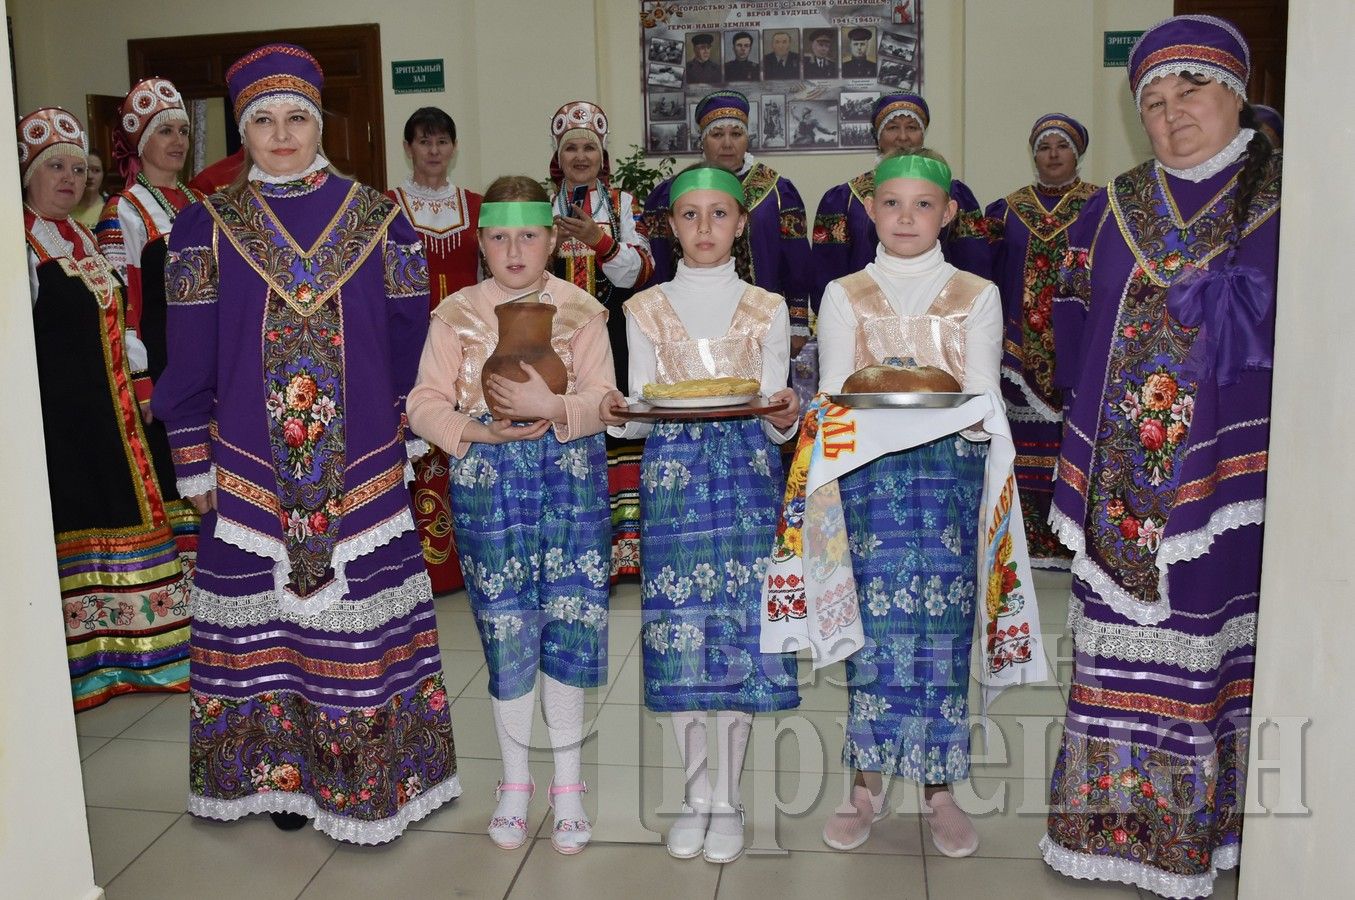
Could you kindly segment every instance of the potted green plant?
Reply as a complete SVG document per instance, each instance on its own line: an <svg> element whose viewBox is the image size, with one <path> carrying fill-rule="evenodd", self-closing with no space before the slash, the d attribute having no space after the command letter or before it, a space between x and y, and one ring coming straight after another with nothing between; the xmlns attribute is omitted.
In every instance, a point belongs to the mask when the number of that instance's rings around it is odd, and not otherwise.
<svg viewBox="0 0 1355 900"><path fill-rule="evenodd" d="M612 181L615 186L632 194L638 204L643 204L651 190L662 180L670 176L676 163L676 157L669 156L658 159L654 166L649 165L644 149L632 143L630 153L613 161L612 174Z"/></svg>

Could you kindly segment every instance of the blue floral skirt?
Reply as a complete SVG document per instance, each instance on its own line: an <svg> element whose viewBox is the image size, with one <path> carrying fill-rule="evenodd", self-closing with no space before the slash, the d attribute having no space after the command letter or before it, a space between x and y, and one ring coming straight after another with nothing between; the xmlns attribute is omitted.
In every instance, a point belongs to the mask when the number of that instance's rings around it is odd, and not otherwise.
<svg viewBox="0 0 1355 900"><path fill-rule="evenodd" d="M605 683L611 534L604 435L600 434L562 443L550 432L538 439L494 445L474 442L463 459L450 459L450 491L453 525L467 590L486 658L491 696L505 700L522 696L533 688L538 670L570 686L593 687Z"/></svg>
<svg viewBox="0 0 1355 900"><path fill-rule="evenodd" d="M790 654L762 654L759 649L761 591L774 536L783 485L779 452L766 435L759 420L752 418L711 422L658 424L646 442L641 465L641 555L644 623L642 633L645 704L655 712L706 710L769 711L799 706L795 657Z"/></svg>
<svg viewBox="0 0 1355 900"><path fill-rule="evenodd" d="M964 780L969 771L968 690L977 590L975 578L979 515L988 446L952 435L919 447L889 454L841 479L840 486L854 572L860 596L866 645L846 661L850 709L843 755L844 767L900 775L928 785Z"/></svg>

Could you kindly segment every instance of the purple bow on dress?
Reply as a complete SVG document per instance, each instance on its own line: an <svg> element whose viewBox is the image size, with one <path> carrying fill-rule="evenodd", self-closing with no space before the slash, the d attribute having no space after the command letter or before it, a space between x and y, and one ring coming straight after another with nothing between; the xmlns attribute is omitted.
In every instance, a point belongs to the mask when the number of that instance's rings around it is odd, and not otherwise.
<svg viewBox="0 0 1355 900"><path fill-rule="evenodd" d="M1177 279L1168 290L1168 312L1184 326L1200 328L1184 367L1202 381L1215 371L1220 387L1238 381L1242 369L1268 370L1273 367L1272 338L1265 324L1274 300L1274 292L1263 273L1255 267L1226 265L1216 269L1194 269Z"/></svg>

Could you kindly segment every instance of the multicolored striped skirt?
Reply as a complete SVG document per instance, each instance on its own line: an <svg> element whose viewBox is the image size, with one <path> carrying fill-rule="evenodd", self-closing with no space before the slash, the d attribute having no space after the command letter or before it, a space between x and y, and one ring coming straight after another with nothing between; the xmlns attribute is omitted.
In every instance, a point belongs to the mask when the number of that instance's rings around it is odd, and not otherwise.
<svg viewBox="0 0 1355 900"><path fill-rule="evenodd" d="M448 696L444 687L431 589L416 531L408 530L346 565L347 595L322 612L306 616L282 612L274 586L272 561L210 537L201 542L194 602L189 740L191 814L230 821L253 812L289 812L305 815L330 837L352 843L377 844L397 838L407 826L460 794ZM204 520L204 535L215 525L215 512Z"/></svg>

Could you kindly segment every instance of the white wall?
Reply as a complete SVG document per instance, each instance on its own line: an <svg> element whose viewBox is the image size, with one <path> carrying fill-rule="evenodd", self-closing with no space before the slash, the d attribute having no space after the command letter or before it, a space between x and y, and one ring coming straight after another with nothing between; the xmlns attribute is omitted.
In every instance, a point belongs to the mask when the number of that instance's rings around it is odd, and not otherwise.
<svg viewBox="0 0 1355 900"><path fill-rule="evenodd" d="M120 0L115 5L101 0L9 0L13 24L20 106L25 112L43 105L61 105L85 120L85 94L125 94L129 88L126 41L130 39L180 35L375 23L381 27L388 178L397 181L407 173L399 132L407 116L420 106L432 104L446 108L469 136L479 133L479 119L475 22L507 22L503 11L533 5L514 0L406 0L378 3L367 0L183 0L174 4L159 0ZM439 94L395 94L391 87L390 62L396 59L446 58L446 91ZM453 177L479 184L482 146L476 139L464 142ZM552 0L550 7L592 9L589 0ZM477 17L477 7L488 11Z"/></svg>
<svg viewBox="0 0 1355 900"><path fill-rule="evenodd" d="M1243 854L1242 897L1336 897L1348 892L1344 814L1352 799L1347 762L1355 734L1346 682L1352 578L1343 563L1355 539L1355 498L1348 449L1355 441L1355 423L1339 413L1355 406L1347 355L1355 340L1355 320L1348 311L1349 276L1335 264L1348 254L1349 223L1355 216L1355 123L1332 112L1350 108L1340 73L1355 26L1355 6L1311 0L1290 3L1286 170L1272 452L1255 711L1256 718L1311 717L1303 794L1311 816L1248 815ZM639 45L633 0L410 0L379 5L357 0L181 1L167 17L163 0L122 0L111 17L108 4L91 0L11 0L22 108L58 103L83 114L85 93L117 93L127 88L125 40L133 37L377 21L382 27L390 176L404 172L396 130L411 110L430 101L453 112L463 133L457 180L478 186L502 171L545 172L547 115L563 100L595 95L611 113L617 151L640 139ZM964 0L927 0L925 31L929 102L936 121L930 139L987 201L1029 179L1024 141L1034 115L1055 109L1080 117L1093 132L1083 175L1101 182L1148 155L1128 98L1124 69L1100 69L1101 31L1141 29L1170 13L1171 0ZM95 897L66 669L39 435L14 428L0 447L0 571L5 572L6 635L19 635L0 656L0 865L6 896ZM0 274L0 375L9 422L39 421L13 155L0 158ZM868 155L788 156L773 161L798 182L812 208L822 190L869 165ZM447 92L396 97L389 89L390 59L446 57ZM1249 802L1270 807L1291 803L1276 774L1256 775ZM0 50L0 116L11 115L5 49Z"/></svg>
<svg viewBox="0 0 1355 900"><path fill-rule="evenodd" d="M1091 149L1083 166L1083 176L1102 183L1150 155L1128 92L1125 68L1102 68L1102 31L1107 30L1141 30L1172 14L1172 0L925 0L923 10L924 93L933 117L927 144L943 154L985 204L1033 180L1027 141L1034 120L1045 113L1059 110L1080 119L1092 132ZM635 0L596 0L599 98L612 120L614 154L641 140L643 119L638 84L641 58ZM812 213L824 191L871 166L874 153L767 155L767 162L794 181Z"/></svg>
<svg viewBox="0 0 1355 900"><path fill-rule="evenodd" d="M1035 120L1048 112L1063 112L1085 125L1090 133L1089 151L1082 161L1081 175L1100 185L1151 155L1128 90L1126 68L1103 68L1103 31L1142 30L1172 14L1172 0L1093 0L1045 0L1015 3L1008 0L966 0L964 20L964 94L963 98L965 179L985 204L1034 179L1027 137ZM931 8L924 6L924 22L930 26Z"/></svg>
<svg viewBox="0 0 1355 900"><path fill-rule="evenodd" d="M1355 444L1355 386L1348 357L1355 338L1349 288L1350 222L1355 219L1355 124L1333 111L1350 109L1348 87L1331 76L1346 67L1355 26L1355 4L1292 0L1289 9L1285 154L1277 331L1265 540L1253 722L1293 716L1309 720L1304 758L1294 749L1285 752L1273 729L1253 751L1243 846L1241 897L1349 897L1349 811L1355 798L1350 772L1355 726L1350 690L1351 547L1355 544L1355 477L1349 449ZM1282 772L1261 773L1261 760L1282 760ZM1306 806L1310 814L1276 813Z"/></svg>
<svg viewBox="0 0 1355 900"><path fill-rule="evenodd" d="M84 117L86 93L118 94L127 90L126 41L131 38L371 22L381 25L388 178L398 180L407 172L399 137L403 121L417 106L444 106L457 121L461 139L453 179L479 189L500 173L544 175L549 159L548 117L560 104L572 99L597 99L610 114L614 157L643 142L638 0L402 0L398 3L373 3L368 0L231 0L183 0L166 16L163 0L121 0L112 18L100 0L12 0L21 108L60 104ZM1083 176L1101 183L1146 157L1148 150L1130 103L1123 68L1101 69L1101 31L1142 29L1171 13L1172 0L925 0L924 13L925 94L933 115L927 143L944 154L985 204L1032 179L1026 140L1032 121L1044 112L1063 111L1085 122L1093 134ZM770 155L767 161L795 182L812 213L825 190L871 166L872 153ZM389 81L391 60L445 58L447 90L443 93L394 95Z"/></svg>
<svg viewBox="0 0 1355 900"><path fill-rule="evenodd" d="M30 300L16 154L0 154L0 222L5 222L0 247L0 384L5 385L4 415L10 426L0 445L0 493L5 509L0 518L0 572L4 573L3 595L5 647L0 656L0 892L9 897L93 898L103 895L94 883L70 690L41 427ZM8 47L0 42L0 121L13 122Z"/></svg>

